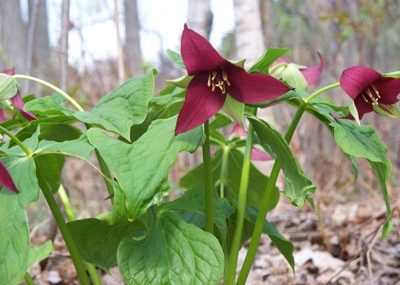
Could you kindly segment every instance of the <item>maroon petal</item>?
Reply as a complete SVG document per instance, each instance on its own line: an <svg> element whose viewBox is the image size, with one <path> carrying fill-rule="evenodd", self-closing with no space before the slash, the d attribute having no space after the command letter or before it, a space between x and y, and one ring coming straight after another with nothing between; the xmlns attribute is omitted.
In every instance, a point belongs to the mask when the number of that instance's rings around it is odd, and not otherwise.
<svg viewBox="0 0 400 285"><path fill-rule="evenodd" d="M381 74L374 70L368 67L360 66L355 66L344 70L340 78L340 85L345 92L353 99L356 99L359 94L376 80L381 77Z"/></svg>
<svg viewBox="0 0 400 285"><path fill-rule="evenodd" d="M309 85L311 85L315 84L319 81L324 65L324 60L321 54L318 51L318 56L320 60L319 64L305 68L300 70L302 74L306 80Z"/></svg>
<svg viewBox="0 0 400 285"><path fill-rule="evenodd" d="M183 106L178 116L175 134L179 134L195 128L203 123L219 111L223 106L226 96L216 90L212 92L210 87L207 86L208 76L207 72L194 76L187 89L187 92Z"/></svg>
<svg viewBox="0 0 400 285"><path fill-rule="evenodd" d="M0 162L0 186L2 186L14 192L18 193L17 187L15 185L8 171L4 165Z"/></svg>
<svg viewBox="0 0 400 285"><path fill-rule="evenodd" d="M14 107L18 109L23 116L28 120L35 120L36 118L32 113L24 111L23 109L24 105L23 101L19 93L17 93L17 95L11 98L11 102Z"/></svg>
<svg viewBox="0 0 400 285"><path fill-rule="evenodd" d="M274 77L258 73L248 73L242 68L236 66L228 62L225 66L229 80L231 84L229 88L229 93L234 99L247 104L259 103L274 99L291 90L290 88Z"/></svg>
<svg viewBox="0 0 400 285"><path fill-rule="evenodd" d="M15 69L13 68L9 69L7 69L0 72L1 73L3 73L11 76L14 75L15 75Z"/></svg>
<svg viewBox="0 0 400 285"><path fill-rule="evenodd" d="M3 110L0 109L0 122L4 121L5 120L5 116Z"/></svg>
<svg viewBox="0 0 400 285"><path fill-rule="evenodd" d="M354 103L356 107L359 117L361 120L365 113L372 112L373 110L372 104L370 103L365 102L362 96L358 96L354 101Z"/></svg>
<svg viewBox="0 0 400 285"><path fill-rule="evenodd" d="M396 99L400 92L400 78L381 77L373 82L373 86L376 87L379 92L381 97L379 100L380 103L387 104L387 105L394 104L400 100Z"/></svg>
<svg viewBox="0 0 400 285"><path fill-rule="evenodd" d="M268 161L273 159L272 156L271 156L264 152L256 148L253 148L252 151L252 160L255 161Z"/></svg>
<svg viewBox="0 0 400 285"><path fill-rule="evenodd" d="M204 71L211 71L216 69L222 65L225 61L206 39L199 34L192 30L188 28L185 23L184 29L181 40L181 53L185 66L187 70L190 75Z"/></svg>

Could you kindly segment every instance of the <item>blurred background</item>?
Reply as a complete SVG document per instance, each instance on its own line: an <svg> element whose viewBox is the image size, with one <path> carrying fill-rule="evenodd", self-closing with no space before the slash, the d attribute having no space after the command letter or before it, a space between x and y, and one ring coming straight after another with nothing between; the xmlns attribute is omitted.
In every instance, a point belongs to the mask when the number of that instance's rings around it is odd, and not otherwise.
<svg viewBox="0 0 400 285"><path fill-rule="evenodd" d="M226 57L232 60L247 59L247 64L253 62L267 47L283 47L291 49L287 56L290 60L303 65L316 65L318 51L325 57L325 67L319 86L336 82L344 68L354 65L367 65L383 73L400 70L400 5L399 0L180 0L0 0L0 70L15 66L17 74L27 74L42 78L58 85L74 97L86 108L90 108L103 96L131 76L142 74L154 66L159 70L157 86L163 88L166 79L178 77L184 73L168 59L166 49L180 51L180 36L185 23L206 37ZM359 202L366 213L377 215L384 212L383 201L373 171L364 162L360 160L360 175L355 182L350 164L336 147L329 133L323 125L310 116L304 116L292 143L293 149L300 162L319 187L315 197L319 211L313 215L317 228L330 228L330 218L337 216L338 206ZM64 171L65 185L71 196L75 206L81 210L81 216L93 215L109 208L105 189L99 176L81 161L70 159ZM389 186L392 193L395 221L398 220L399 197L396 190L400 190L400 122L368 113L363 121L374 126L388 146L390 158L393 164L393 174ZM289 106L278 105L273 107L266 115L278 129L285 130L295 111ZM171 184L176 186L180 175L200 161L198 155L183 155L177 162L171 176ZM34 93L39 96L46 95L49 91L29 82L21 82L23 94ZM337 103L348 104L348 99L341 90L336 90L329 93ZM349 208L345 206L339 211L348 212ZM268 163L259 167L267 169Z"/></svg>

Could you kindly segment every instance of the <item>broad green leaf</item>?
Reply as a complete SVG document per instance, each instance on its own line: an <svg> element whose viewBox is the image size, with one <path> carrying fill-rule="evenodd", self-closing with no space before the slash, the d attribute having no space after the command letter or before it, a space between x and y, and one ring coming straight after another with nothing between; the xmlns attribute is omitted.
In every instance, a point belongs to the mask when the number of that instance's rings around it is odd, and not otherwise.
<svg viewBox="0 0 400 285"><path fill-rule="evenodd" d="M110 267L117 263L117 249L119 244L124 237L128 235L132 236L139 230L137 225L133 223L120 223L112 225L105 221L94 218L71 221L67 225L76 243L80 254L83 259L100 268L106 271L108 271Z"/></svg>
<svg viewBox="0 0 400 285"><path fill-rule="evenodd" d="M381 140L378 135L372 127L363 125L360 126L349 120L337 120L336 122L330 123L334 131L334 137L337 144L343 152L351 156L366 158L378 177L386 206L386 222L383 229L382 236L386 237L389 233L392 227L391 217L392 215L388 191L386 184L391 174L391 163L387 156L387 148Z"/></svg>
<svg viewBox="0 0 400 285"><path fill-rule="evenodd" d="M61 184L61 177L62 171L64 164L65 159L62 155L54 154L46 154L44 155L37 156L33 159L35 160L37 179L42 190L52 193L56 193L59 188Z"/></svg>
<svg viewBox="0 0 400 285"><path fill-rule="evenodd" d="M45 258L52 250L52 246L50 242L46 243L39 247L32 248L30 244L29 229L23 207L19 202L19 195L0 187L0 230L0 276L1 284L8 285L16 285L20 283L28 269L32 264Z"/></svg>
<svg viewBox="0 0 400 285"><path fill-rule="evenodd" d="M53 94L55 95L40 97L41 98L36 98L28 102L24 105L24 109L29 112L32 112L39 115L59 115L72 116L76 111L69 109L64 106L65 99L62 95L58 94Z"/></svg>
<svg viewBox="0 0 400 285"><path fill-rule="evenodd" d="M40 126L36 126L38 127L34 130L30 130L29 135L26 135L22 134L20 139L25 146L29 151L34 152L38 146L39 140L40 130ZM13 140L10 140L8 144L9 148L7 150L3 150L8 154L11 155L24 156L26 155L24 151L19 147L21 146L16 145Z"/></svg>
<svg viewBox="0 0 400 285"><path fill-rule="evenodd" d="M0 73L0 101L9 99L13 97L17 94L18 91L17 84L16 80L11 76L6 74Z"/></svg>
<svg viewBox="0 0 400 285"><path fill-rule="evenodd" d="M292 243L279 232L275 225L265 220L263 232L268 235L274 245L276 246L279 251L285 258L294 271L295 266L293 253L294 251L294 247ZM254 224L257 218L258 212L256 209L247 206L246 211L246 220L251 223Z"/></svg>
<svg viewBox="0 0 400 285"><path fill-rule="evenodd" d="M264 53L249 70L249 72L254 73L258 72L266 74L270 73L269 72L269 66L277 59L288 51L288 49L284 48L268 48Z"/></svg>
<svg viewBox="0 0 400 285"><path fill-rule="evenodd" d="M244 110L244 103L237 101L230 96L227 96L223 106L223 111L229 115L230 116L231 116L234 121L242 125L243 124Z"/></svg>
<svg viewBox="0 0 400 285"><path fill-rule="evenodd" d="M162 206L162 209L169 209L179 214L186 222L194 224L200 228L203 228L205 225L205 197L203 189L191 189L185 193L182 197L174 201L167 203ZM227 200L215 197L214 200L214 205L213 209L214 221L219 232L222 243L224 248L226 246L227 226L227 218L234 213L234 209Z"/></svg>
<svg viewBox="0 0 400 285"><path fill-rule="evenodd" d="M167 54L170 60L176 64L182 69L186 69L185 68L182 57L181 56L179 53L169 49L167 49Z"/></svg>
<svg viewBox="0 0 400 285"><path fill-rule="evenodd" d="M154 92L155 84L155 78L156 72L153 70L146 75L138 77L133 77L111 92L101 99L94 108L90 111L76 113L74 116L83 122L103 127L105 129L116 133L128 140L130 140L130 130L133 125L141 124L145 120L148 110L148 104L150 99Z"/></svg>
<svg viewBox="0 0 400 285"><path fill-rule="evenodd" d="M38 147L35 152L35 155L52 154L59 154L81 158L89 162L90 162L90 154L94 149L92 145L88 141L86 134L83 134L81 137L75 140L64 141L62 142L52 141L48 141L44 140L40 142Z"/></svg>
<svg viewBox="0 0 400 285"><path fill-rule="evenodd" d="M132 144L128 144L104 134L101 130L92 128L88 132L88 137L89 141L100 153L109 167L116 177L126 198L126 206L129 218L134 219L155 202L153 198L159 191L168 174L169 169L175 161L178 154L183 151L193 151L201 144L203 132L201 128L197 128L181 135L175 136L174 132L176 123L176 117L167 119L154 121L150 126L147 132Z"/></svg>
<svg viewBox="0 0 400 285"><path fill-rule="evenodd" d="M213 285L218 284L222 276L224 265L224 255L218 240L212 235L191 224L187 223L174 213L166 212L157 212L157 217L153 224L149 227L145 237L140 239L129 236L123 239L118 248L118 252L117 256L119 269L125 281L129 285L137 284L146 285Z"/></svg>
<svg viewBox="0 0 400 285"><path fill-rule="evenodd" d="M316 190L315 184L307 177L294 156L285 140L278 131L274 130L269 124L255 117L250 117L249 119L259 140L261 146L268 152L278 161L285 175L285 194L291 202L297 206L302 206L307 198L311 197L312 193Z"/></svg>
<svg viewBox="0 0 400 285"><path fill-rule="evenodd" d="M39 196L39 186L38 181L36 175L36 169L34 160L32 157L10 156L6 156L1 158L1 160L7 168L16 185L19 192L17 196L21 207L27 206L28 204L37 200Z"/></svg>

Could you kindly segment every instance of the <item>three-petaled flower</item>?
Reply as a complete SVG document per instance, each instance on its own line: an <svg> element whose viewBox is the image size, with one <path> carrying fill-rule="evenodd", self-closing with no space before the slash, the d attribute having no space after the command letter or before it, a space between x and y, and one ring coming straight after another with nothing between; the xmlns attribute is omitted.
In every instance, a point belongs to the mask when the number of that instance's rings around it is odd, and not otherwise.
<svg viewBox="0 0 400 285"><path fill-rule="evenodd" d="M340 84L342 88L353 100L358 112L360 120L364 115L366 113L374 111L374 106L382 106L395 104L398 100L397 97L400 92L400 78L385 77L374 69L363 66L355 66L344 70L340 78Z"/></svg>
<svg viewBox="0 0 400 285"><path fill-rule="evenodd" d="M220 110L224 104L225 100L228 95L243 103L252 104L264 102L280 96L291 89L278 80L270 76L256 73L252 74L248 73L242 68L233 64L221 56L211 45L206 39L185 25L181 41L181 52L184 63L188 73L193 77L187 88L187 92L183 106L179 114L175 131L176 135L182 133L201 125Z"/></svg>
<svg viewBox="0 0 400 285"><path fill-rule="evenodd" d="M24 103L18 90L17 92L14 96L10 98L11 103L21 114L24 117L28 120L34 120L37 118L32 113L24 111ZM15 74L15 70L13 69L8 69L0 72L1 73L6 74L11 76ZM0 121L2 121L5 119L3 111L0 108Z"/></svg>

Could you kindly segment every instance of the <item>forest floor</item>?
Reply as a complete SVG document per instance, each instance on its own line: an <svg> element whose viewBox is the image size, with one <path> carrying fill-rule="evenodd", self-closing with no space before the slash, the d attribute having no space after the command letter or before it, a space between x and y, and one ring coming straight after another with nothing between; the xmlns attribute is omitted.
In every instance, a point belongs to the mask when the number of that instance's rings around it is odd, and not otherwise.
<svg viewBox="0 0 400 285"><path fill-rule="evenodd" d="M294 274L284 259L265 235L258 249L258 253L247 283L249 285L267 284L282 285L318 285L329 284L346 285L350 284L363 285L400 285L400 194L392 186L393 228L391 233L385 240L381 239L382 226L385 220L385 209L383 200L378 190L368 190L355 193L354 190L338 193L333 186L330 191L318 191L315 196L317 211L307 206L301 209L292 206L285 199L281 199L279 205L268 217L288 239L292 241L295 247L294 253L296 270ZM78 284L72 264L59 234L54 239L55 250L49 258L32 268L31 273L38 285L57 284ZM123 283L117 269L113 268L109 274L103 274L102 278L105 285L119 285ZM40 244L48 233L42 222L42 227L38 226L34 229L32 239L34 243ZM239 262L243 260L246 250L246 244L240 253Z"/></svg>

